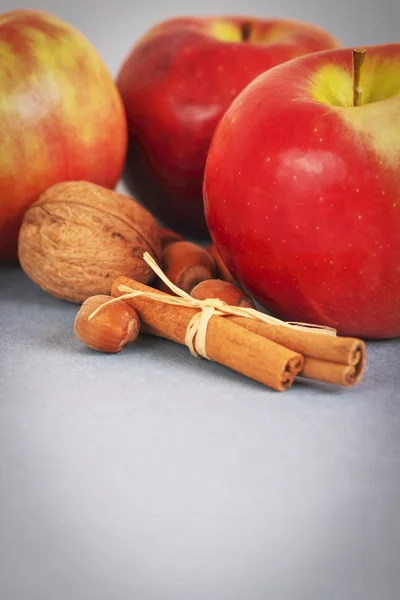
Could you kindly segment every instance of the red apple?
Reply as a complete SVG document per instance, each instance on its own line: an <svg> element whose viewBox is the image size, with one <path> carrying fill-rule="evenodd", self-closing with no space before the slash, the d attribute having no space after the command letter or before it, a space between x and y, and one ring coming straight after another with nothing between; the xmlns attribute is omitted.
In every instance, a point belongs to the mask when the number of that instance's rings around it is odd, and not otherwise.
<svg viewBox="0 0 400 600"><path fill-rule="evenodd" d="M122 66L117 82L127 111L130 140L128 163L135 191L154 213L173 229L195 236L206 234L202 194L202 185L206 156L211 138L218 121L233 99L256 75L291 58L307 53L338 46L338 42L329 34L315 26L292 21L231 17L199 18L192 17L168 20L154 27L136 44Z"/></svg>
<svg viewBox="0 0 400 600"><path fill-rule="evenodd" d="M353 78L352 49L340 49L322 52L293 60L259 76L235 100L220 122L211 145L205 172L205 207L208 226L222 258L237 279L245 286L268 308L284 319L322 324L336 328L340 334L374 338L390 338L400 334L400 43L368 47L360 78L361 94L355 94L357 75Z"/></svg>
<svg viewBox="0 0 400 600"><path fill-rule="evenodd" d="M119 93L107 69L93 47L81 33L53 16L37 11L17 10L0 15L0 263L17 260L17 236L24 211L42 192L55 183L67 180L87 180L110 188L114 187L121 173L126 152L127 138L126 116Z"/></svg>

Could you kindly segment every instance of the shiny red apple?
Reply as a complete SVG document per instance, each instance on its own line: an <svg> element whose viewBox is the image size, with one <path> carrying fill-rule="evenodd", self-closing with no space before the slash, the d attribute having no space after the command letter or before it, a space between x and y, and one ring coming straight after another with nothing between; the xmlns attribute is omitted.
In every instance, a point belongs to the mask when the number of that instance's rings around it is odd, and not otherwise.
<svg viewBox="0 0 400 600"><path fill-rule="evenodd" d="M126 117L119 93L106 67L93 47L80 32L55 17L38 11L18 10L0 15L0 262L17 261L17 236L25 209L38 198L41 193L57 182L68 180L86 180L111 188L115 185L121 173L126 153L127 137Z"/></svg>
<svg viewBox="0 0 400 600"><path fill-rule="evenodd" d="M258 76L234 101L220 122L209 150L204 183L206 218L212 237L224 261L237 279L253 293L265 306L284 319L328 325L337 329L340 334L374 338L387 338L400 336L400 43L366 48L364 65L356 59L362 55L349 49L336 49L298 58Z"/></svg>
<svg viewBox="0 0 400 600"><path fill-rule="evenodd" d="M173 229L196 236L205 235L207 231L205 223L202 196L202 185L206 156L212 135L219 120L235 96L256 76L268 69L291 58L307 53L338 46L338 42L329 34L314 26L293 21L230 17L201 18L194 17L168 20L152 28L134 47L122 66L117 82L127 111L130 142L128 161L130 176L136 192L152 211Z"/></svg>

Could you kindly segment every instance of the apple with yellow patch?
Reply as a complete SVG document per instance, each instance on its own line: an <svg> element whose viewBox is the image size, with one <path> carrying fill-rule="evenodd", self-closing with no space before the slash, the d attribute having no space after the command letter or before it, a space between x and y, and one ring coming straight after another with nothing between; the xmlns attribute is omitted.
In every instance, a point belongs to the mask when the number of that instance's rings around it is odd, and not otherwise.
<svg viewBox="0 0 400 600"><path fill-rule="evenodd" d="M17 10L0 15L0 262L17 261L17 237L24 211L42 192L55 183L67 180L87 180L110 188L114 187L121 173L126 153L127 137L126 117L119 93L106 67L93 47L80 32L55 17L39 11Z"/></svg>
<svg viewBox="0 0 400 600"><path fill-rule="evenodd" d="M220 122L211 145L206 167L204 189L207 222L213 239L226 265L240 283L247 288L267 307L284 319L328 325L337 329L340 334L372 338L391 338L400 334L400 44L387 44L359 50L343 49L321 52L297 59L273 69L254 80L234 101Z"/></svg>
<svg viewBox="0 0 400 600"><path fill-rule="evenodd" d="M202 185L206 156L212 135L219 120L233 99L254 77L276 65L300 55L328 48L338 47L339 43L333 36L313 25L287 20L268 20L228 16L224 17L199 17L170 19L155 26L136 44L122 66L117 81L127 112L130 141L128 156L128 167L135 190L150 209L170 227L182 233L198 236L207 235L202 196Z"/></svg>

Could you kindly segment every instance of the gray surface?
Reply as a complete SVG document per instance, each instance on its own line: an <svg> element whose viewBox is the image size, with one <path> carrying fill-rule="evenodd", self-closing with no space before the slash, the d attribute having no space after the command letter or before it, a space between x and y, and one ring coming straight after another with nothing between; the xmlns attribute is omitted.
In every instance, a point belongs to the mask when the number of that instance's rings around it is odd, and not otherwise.
<svg viewBox="0 0 400 600"><path fill-rule="evenodd" d="M10 600L398 600L400 593L400 402L398 393L400 340L368 344L368 369L362 384L349 391L305 382L280 395L216 365L192 358L185 348L160 340L145 337L118 356L103 356L81 347L72 330L77 307L48 297L17 269L0 270L0 599ZM177 2L91 2L35 3L79 26L96 44L113 73L137 35L164 16L194 12L193 6ZM346 13L330 2L270 2L268 12L321 23L348 44L370 44L397 40L400 8L396 1L346 3ZM263 14L261 2L231 2L201 2L201 13L234 12ZM15 3L0 1L0 10L13 8Z"/></svg>
<svg viewBox="0 0 400 600"><path fill-rule="evenodd" d="M126 600L192 600L281 599L394 600L399 598L400 412L398 389L400 340L368 345L368 372L359 387L346 391L321 385L299 385L280 395L218 366L192 358L186 349L166 341L145 337L116 357L100 355L81 346L72 331L76 307L51 298L34 285L21 271L11 269L0 272L1 381L0 448L0 597L9 600Z"/></svg>

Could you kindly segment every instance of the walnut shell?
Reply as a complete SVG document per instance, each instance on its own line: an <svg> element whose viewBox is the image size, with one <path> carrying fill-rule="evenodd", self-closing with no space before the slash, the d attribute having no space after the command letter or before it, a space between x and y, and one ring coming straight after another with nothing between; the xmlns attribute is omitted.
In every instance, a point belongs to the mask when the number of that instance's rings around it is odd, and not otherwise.
<svg viewBox="0 0 400 600"><path fill-rule="evenodd" d="M82 302L91 296L99 294L110 294L113 280L122 275L147 283L155 276L142 257L145 251L149 252L156 261L160 261L160 242L157 223L151 214L135 200L93 183L79 181L58 183L49 188L26 211L20 231L18 253L21 266L28 276L43 289L56 297L78 303Z"/></svg>

